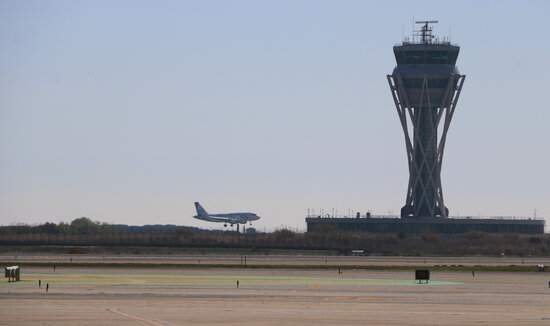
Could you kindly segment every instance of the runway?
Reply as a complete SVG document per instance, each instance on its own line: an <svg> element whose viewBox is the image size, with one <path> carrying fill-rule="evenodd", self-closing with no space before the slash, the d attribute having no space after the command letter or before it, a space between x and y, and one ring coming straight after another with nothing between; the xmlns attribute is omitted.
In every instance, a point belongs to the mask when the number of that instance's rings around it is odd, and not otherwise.
<svg viewBox="0 0 550 326"><path fill-rule="evenodd" d="M10 286L35 285L40 281L52 285L130 285L134 286L141 285L145 286L166 285L200 285L204 286L213 285L236 285L238 280L240 286L249 285L293 285L297 286L310 285L326 286L331 285L354 285L358 286L377 285L414 285L419 283L415 280L368 279L362 278L330 277L266 276L234 275L159 275L152 274L150 275L92 274L75 274L53 273L46 273L42 274L27 274L20 282L14 283L0 283L2 286ZM430 281L429 285L439 285L443 284L450 285L463 283L456 282Z"/></svg>
<svg viewBox="0 0 550 326"><path fill-rule="evenodd" d="M486 325L546 325L550 323L550 293L548 273L521 273L463 272L432 272L430 284L418 284L414 279L414 271L392 271L346 270L339 274L336 270L255 269L225 268L218 269L190 268L159 269L95 268L57 268L55 272L50 268L29 268L22 269L22 281L18 283L0 283L0 325L7 325L211 325L215 324L234 325L335 325L373 324L377 325L472 325L482 323ZM49 283L49 291L45 291L45 283Z"/></svg>
<svg viewBox="0 0 550 326"><path fill-rule="evenodd" d="M9 261L15 263L61 263L102 263L137 264L163 264L206 265L210 264L223 265L240 265L246 256L246 265L301 265L318 266L329 265L352 266L432 266L436 265L459 266L484 266L533 265L544 264L550 267L550 257L510 257L506 256L498 257L423 257L369 256L302 255L292 254L244 254L240 255L232 254L160 254L56 254L49 253L43 254L24 253L13 254L2 253L0 257L0 261Z"/></svg>

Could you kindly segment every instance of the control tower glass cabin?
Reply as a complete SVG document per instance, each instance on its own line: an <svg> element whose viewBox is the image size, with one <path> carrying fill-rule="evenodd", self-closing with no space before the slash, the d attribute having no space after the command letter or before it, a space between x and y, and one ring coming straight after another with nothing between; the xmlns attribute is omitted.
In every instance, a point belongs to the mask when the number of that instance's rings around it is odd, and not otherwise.
<svg viewBox="0 0 550 326"><path fill-rule="evenodd" d="M409 171L409 178L405 205L401 210L401 217L430 218L438 217L443 218L448 217L448 210L445 205L440 177L446 138L449 128L464 81L465 76L460 74L455 65L460 48L447 41L434 40L430 24L438 21L417 22L423 25L420 31L416 32L413 41L406 40L393 48L397 65L387 78L404 133Z"/></svg>

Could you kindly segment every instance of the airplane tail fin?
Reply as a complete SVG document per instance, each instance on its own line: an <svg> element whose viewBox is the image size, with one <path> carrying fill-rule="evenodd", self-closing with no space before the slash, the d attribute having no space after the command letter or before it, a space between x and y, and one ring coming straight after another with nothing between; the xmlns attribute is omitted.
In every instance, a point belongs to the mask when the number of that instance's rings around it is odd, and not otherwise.
<svg viewBox="0 0 550 326"><path fill-rule="evenodd" d="M198 216L207 216L208 214L205 209L201 206L199 202L195 202L196 211Z"/></svg>

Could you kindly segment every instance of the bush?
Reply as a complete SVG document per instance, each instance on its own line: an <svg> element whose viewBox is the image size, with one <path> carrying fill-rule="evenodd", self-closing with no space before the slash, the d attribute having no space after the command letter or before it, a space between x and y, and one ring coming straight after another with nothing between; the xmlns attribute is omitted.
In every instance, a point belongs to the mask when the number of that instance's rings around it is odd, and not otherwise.
<svg viewBox="0 0 550 326"><path fill-rule="evenodd" d="M296 234L290 230L286 229L279 229L274 232L275 239L280 241L291 240L295 238Z"/></svg>
<svg viewBox="0 0 550 326"><path fill-rule="evenodd" d="M507 233L503 235L503 239L506 241L513 242L517 242L519 239L519 234L515 233Z"/></svg>
<svg viewBox="0 0 550 326"><path fill-rule="evenodd" d="M178 237L190 237L195 234L190 230L183 228L179 228L175 230L172 233Z"/></svg>
<svg viewBox="0 0 550 326"><path fill-rule="evenodd" d="M375 234L374 239L379 242L386 244L393 244L397 243L399 236L393 233L378 233L380 234Z"/></svg>
<svg viewBox="0 0 550 326"><path fill-rule="evenodd" d="M481 240L485 238L486 237L486 233L481 231L468 231L470 232L463 233L462 236L463 238L473 240Z"/></svg>
<svg viewBox="0 0 550 326"><path fill-rule="evenodd" d="M441 239L439 235L438 235L432 231L428 230L422 232L421 237L423 241L431 243L438 243L440 240Z"/></svg>
<svg viewBox="0 0 550 326"><path fill-rule="evenodd" d="M79 248L73 248L69 249L69 254L81 254L81 249Z"/></svg>

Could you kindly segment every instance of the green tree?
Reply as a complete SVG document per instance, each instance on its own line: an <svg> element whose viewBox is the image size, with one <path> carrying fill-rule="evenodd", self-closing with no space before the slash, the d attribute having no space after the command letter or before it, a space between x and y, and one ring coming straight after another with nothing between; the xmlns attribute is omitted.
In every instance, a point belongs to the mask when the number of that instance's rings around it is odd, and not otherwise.
<svg viewBox="0 0 550 326"><path fill-rule="evenodd" d="M47 223L37 226L36 228L38 232L39 233L56 234L60 233L59 232L57 225L55 223L45 222Z"/></svg>
<svg viewBox="0 0 550 326"><path fill-rule="evenodd" d="M91 221L89 218L85 217L81 217L81 218L76 219L71 222L70 227L71 233L76 234L89 234L100 233L102 229L100 224L96 222Z"/></svg>

